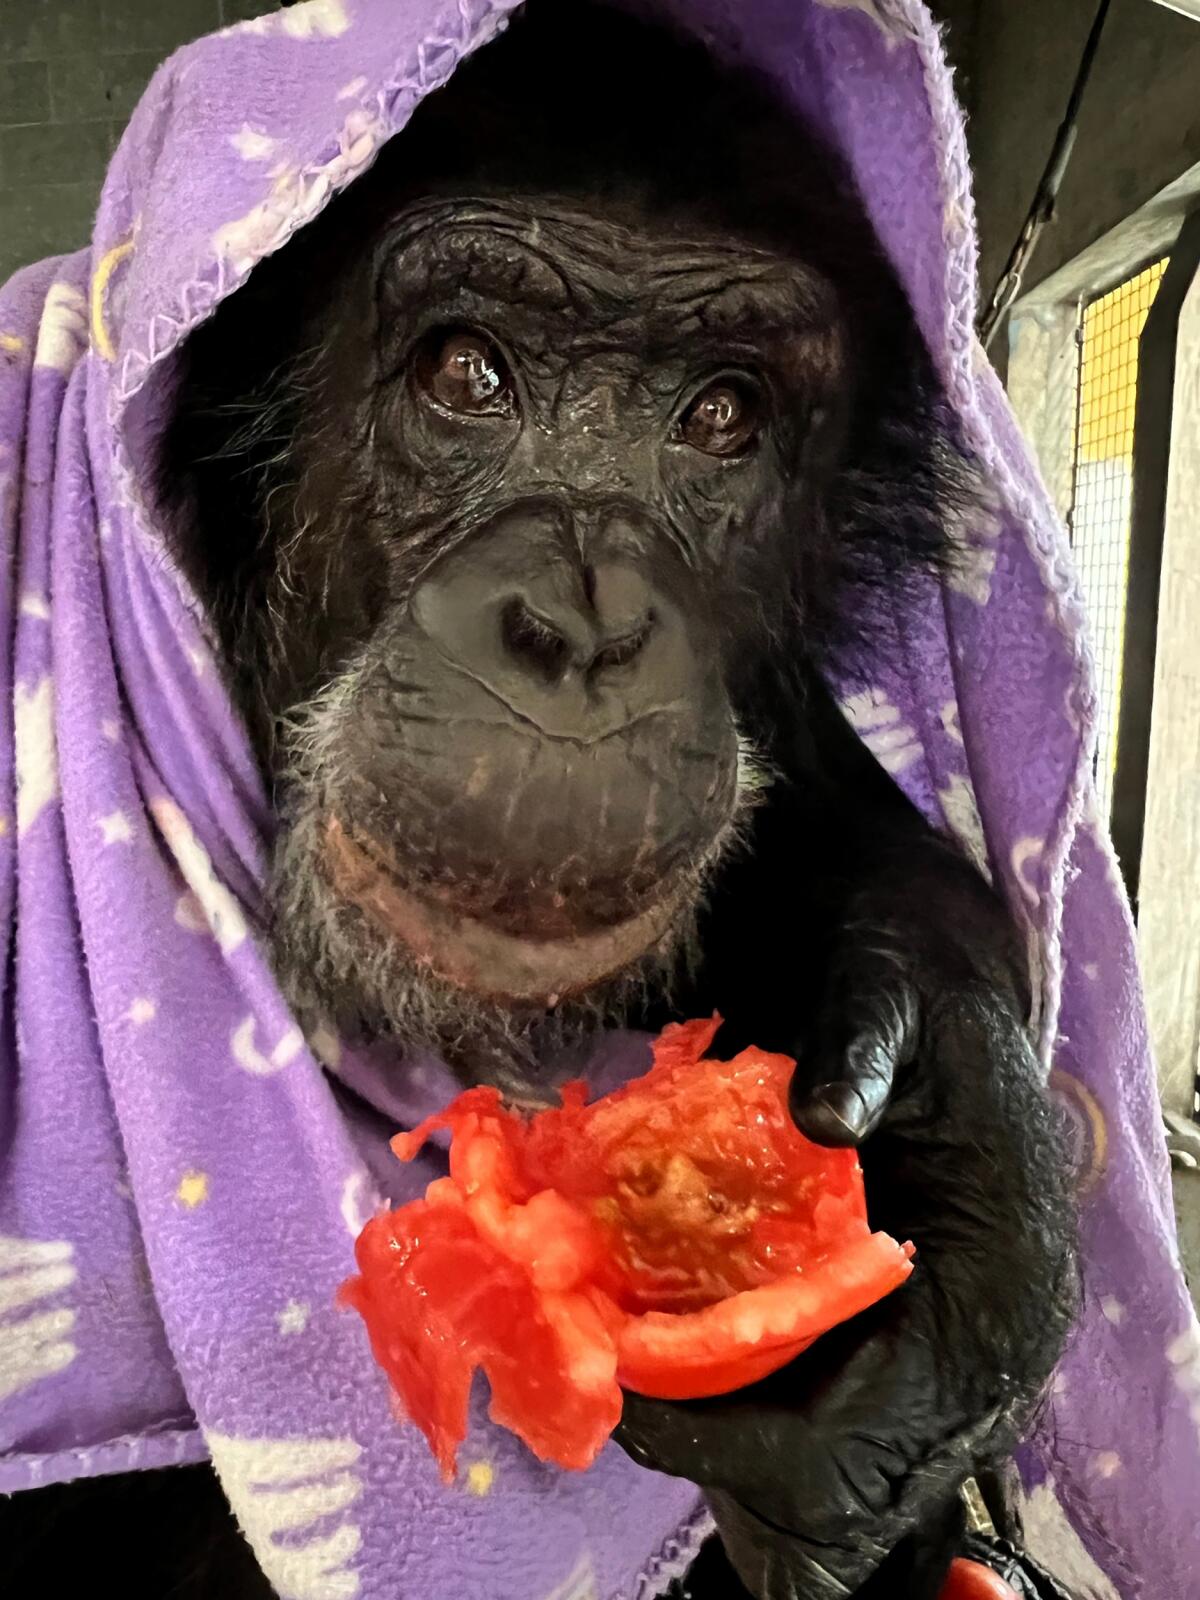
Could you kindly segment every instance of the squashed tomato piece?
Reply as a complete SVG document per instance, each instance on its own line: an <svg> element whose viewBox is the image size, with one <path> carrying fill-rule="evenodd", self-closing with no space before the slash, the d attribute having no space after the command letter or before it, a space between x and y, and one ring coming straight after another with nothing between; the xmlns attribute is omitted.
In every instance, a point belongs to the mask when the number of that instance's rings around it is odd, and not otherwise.
<svg viewBox="0 0 1200 1600"><path fill-rule="evenodd" d="M356 1243L359 1275L343 1287L342 1299L363 1315L376 1359L390 1378L402 1411L423 1430L447 1482L454 1477L457 1447L466 1436L470 1384L477 1366L490 1381L492 1419L520 1435L539 1456L567 1467L586 1468L621 1416L615 1347L596 1308L586 1297L536 1289L527 1272L481 1238L463 1209L420 1201L369 1221Z"/></svg>
<svg viewBox="0 0 1200 1600"><path fill-rule="evenodd" d="M659 1398L700 1398L743 1387L780 1368L830 1328L863 1310L905 1281L912 1249L868 1228L860 1167L853 1151L823 1149L802 1137L786 1112L790 1059L748 1049L726 1063L704 1058L721 1022L716 1018L665 1029L646 1076L589 1105L583 1083L565 1086L561 1105L528 1119L506 1109L494 1088L472 1088L434 1118L392 1141L398 1158L410 1161L435 1128L451 1131L450 1175L428 1186L425 1199L370 1220L355 1246L359 1273L342 1288L342 1302L359 1310L405 1414L423 1430L447 1480L466 1431L470 1379L482 1367L492 1388L491 1417L523 1439L540 1458L578 1469L590 1464L619 1421L622 1386Z"/></svg>

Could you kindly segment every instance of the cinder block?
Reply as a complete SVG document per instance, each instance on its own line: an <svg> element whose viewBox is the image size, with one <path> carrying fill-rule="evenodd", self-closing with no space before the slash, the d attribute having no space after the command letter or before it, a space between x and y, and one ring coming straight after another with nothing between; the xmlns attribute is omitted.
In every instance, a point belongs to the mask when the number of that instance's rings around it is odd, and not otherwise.
<svg viewBox="0 0 1200 1600"><path fill-rule="evenodd" d="M109 118L127 120L162 56L156 51L139 51L120 55L73 55L57 58L49 64L50 95L53 121L64 122Z"/></svg>
<svg viewBox="0 0 1200 1600"><path fill-rule="evenodd" d="M0 189L18 189L26 186L90 182L98 186L107 166L111 145L111 120L63 124L34 124L0 128Z"/></svg>
<svg viewBox="0 0 1200 1600"><path fill-rule="evenodd" d="M0 60L13 61L44 60L65 52L98 52L103 49L106 27L101 0L6 0L0 25ZM169 0L163 0L163 10L174 9Z"/></svg>
<svg viewBox="0 0 1200 1600"><path fill-rule="evenodd" d="M50 113L50 101L47 63L43 61L0 62L0 125L31 123L48 120ZM0 33L7 26L7 22L0 22Z"/></svg>
<svg viewBox="0 0 1200 1600"><path fill-rule="evenodd" d="M85 245L90 238L98 194L98 185L86 182L50 185L36 185L16 190L0 190L0 284L21 267L48 256L72 251Z"/></svg>
<svg viewBox="0 0 1200 1600"><path fill-rule="evenodd" d="M223 27L242 21L250 20L278 9L278 0L220 0L220 5Z"/></svg>
<svg viewBox="0 0 1200 1600"><path fill-rule="evenodd" d="M146 50L165 55L181 44L220 27L220 0L88 0L104 21L104 53L126 53Z"/></svg>

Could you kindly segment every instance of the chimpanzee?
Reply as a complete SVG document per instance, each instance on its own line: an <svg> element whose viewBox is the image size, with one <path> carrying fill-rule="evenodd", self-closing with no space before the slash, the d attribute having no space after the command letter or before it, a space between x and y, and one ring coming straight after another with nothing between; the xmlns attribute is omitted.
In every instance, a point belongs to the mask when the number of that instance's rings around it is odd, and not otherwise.
<svg viewBox="0 0 1200 1600"><path fill-rule="evenodd" d="M274 962L300 1017L334 1017L343 1032L434 1047L465 1077L536 1095L538 1061L615 1019L645 1027L720 1010L723 1047L752 1042L798 1057L792 1111L801 1128L828 1144L862 1143L873 1222L918 1245L912 1284L766 1382L726 1399L683 1405L629 1398L619 1438L637 1460L705 1487L731 1564L756 1598L934 1594L961 1533L960 1484L1010 1453L1061 1350L1074 1306L1069 1177L1027 1033L1024 966L1002 907L971 865L927 825L859 742L824 686L831 668L852 672L879 608L956 560L949 529L972 496L971 475L904 297L834 155L778 111L766 89L605 8L530 0L523 17L428 100L374 167L237 291L190 340L162 472L176 557L203 603L277 804L272 882ZM684 1588L698 1599L739 1590L715 1548ZM173 1593L233 1592L240 1556L227 1567Z"/></svg>

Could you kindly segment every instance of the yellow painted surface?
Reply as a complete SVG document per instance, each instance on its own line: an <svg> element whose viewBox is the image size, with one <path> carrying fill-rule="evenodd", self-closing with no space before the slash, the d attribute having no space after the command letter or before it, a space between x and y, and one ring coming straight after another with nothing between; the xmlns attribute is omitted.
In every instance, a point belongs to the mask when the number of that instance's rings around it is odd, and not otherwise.
<svg viewBox="0 0 1200 1600"><path fill-rule="evenodd" d="M1096 660L1100 719L1096 774L1098 804L1103 817L1109 815L1116 762L1126 620L1134 441L1138 383L1139 342L1168 262L1163 258L1087 305L1083 312L1072 541L1089 613Z"/></svg>
<svg viewBox="0 0 1200 1600"><path fill-rule="evenodd" d="M1138 364L1138 342L1167 263L1165 258L1088 305L1083 318L1083 361L1081 383L1079 455L1081 460L1095 462L1117 458L1132 459Z"/></svg>

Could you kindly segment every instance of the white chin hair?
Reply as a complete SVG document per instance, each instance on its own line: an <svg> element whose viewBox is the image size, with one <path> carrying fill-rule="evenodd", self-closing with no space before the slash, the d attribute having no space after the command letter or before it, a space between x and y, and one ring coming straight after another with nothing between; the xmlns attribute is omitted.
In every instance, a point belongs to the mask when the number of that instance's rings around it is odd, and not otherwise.
<svg viewBox="0 0 1200 1600"><path fill-rule="evenodd" d="M756 804L765 794L773 781L774 775L770 766L748 737L739 730L737 740L737 769L736 782L739 807Z"/></svg>

